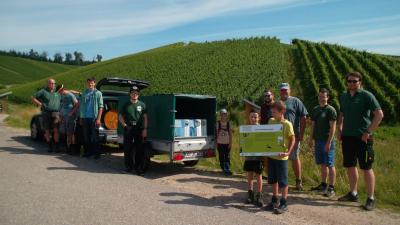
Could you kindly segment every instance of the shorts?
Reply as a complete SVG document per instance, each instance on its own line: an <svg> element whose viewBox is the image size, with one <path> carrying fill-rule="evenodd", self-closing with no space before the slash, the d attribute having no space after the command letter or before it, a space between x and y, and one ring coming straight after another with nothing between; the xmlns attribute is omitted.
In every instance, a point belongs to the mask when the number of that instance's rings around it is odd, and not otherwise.
<svg viewBox="0 0 400 225"><path fill-rule="evenodd" d="M48 130L56 128L58 128L59 123L60 121L60 117L59 112L42 111L43 119L43 126L44 130Z"/></svg>
<svg viewBox="0 0 400 225"><path fill-rule="evenodd" d="M319 165L323 164L329 167L334 167L335 155L336 150L335 149L336 144L335 141L332 141L331 143L329 152L325 152L324 148L326 143L326 141L320 141L316 140L315 143L315 160L317 165Z"/></svg>
<svg viewBox="0 0 400 225"><path fill-rule="evenodd" d="M268 183L271 184L278 183L279 187L282 188L288 186L288 160L280 160L269 158L268 165Z"/></svg>
<svg viewBox="0 0 400 225"><path fill-rule="evenodd" d="M294 148L290 155L289 156L289 160L297 160L300 153L300 142L298 142L298 145L293 147Z"/></svg>
<svg viewBox="0 0 400 225"><path fill-rule="evenodd" d="M244 165L243 167L244 171L249 172L254 172L258 174L261 174L263 169L263 164L262 160L245 160Z"/></svg>
<svg viewBox="0 0 400 225"><path fill-rule="evenodd" d="M75 131L76 123L75 117L73 116L64 116L62 121L60 125L60 132L69 135L73 135Z"/></svg>
<svg viewBox="0 0 400 225"><path fill-rule="evenodd" d="M373 141L372 136L366 143L361 140L361 137L349 136L342 136L342 144L343 162L343 166L347 168L356 166L358 161L360 169L367 170L371 169L374 161Z"/></svg>

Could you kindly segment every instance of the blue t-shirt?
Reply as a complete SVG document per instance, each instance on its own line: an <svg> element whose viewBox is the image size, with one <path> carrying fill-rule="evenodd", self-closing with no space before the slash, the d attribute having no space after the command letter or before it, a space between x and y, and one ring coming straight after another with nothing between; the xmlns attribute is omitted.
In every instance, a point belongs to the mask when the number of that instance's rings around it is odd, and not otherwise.
<svg viewBox="0 0 400 225"><path fill-rule="evenodd" d="M303 103L298 98L291 96L290 95L286 101L284 101L286 108L285 119L289 120L292 123L294 131L296 136L298 136L300 132L300 118L303 117L307 116L308 114L307 110Z"/></svg>
<svg viewBox="0 0 400 225"><path fill-rule="evenodd" d="M62 95L61 102L61 112L64 117L68 116L68 115L72 110L74 106L74 103L77 102L77 99L74 94L70 93L66 93L68 94Z"/></svg>
<svg viewBox="0 0 400 225"><path fill-rule="evenodd" d="M87 90L84 94L83 98L85 98L86 105L85 112L85 118L93 118L95 117L94 112L94 90Z"/></svg>

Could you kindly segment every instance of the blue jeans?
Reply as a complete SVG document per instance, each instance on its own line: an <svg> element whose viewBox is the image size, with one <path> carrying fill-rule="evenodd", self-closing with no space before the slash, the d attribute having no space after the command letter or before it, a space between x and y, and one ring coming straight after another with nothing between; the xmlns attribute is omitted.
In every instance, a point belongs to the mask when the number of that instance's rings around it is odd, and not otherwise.
<svg viewBox="0 0 400 225"><path fill-rule="evenodd" d="M229 145L227 144L219 144L217 145L219 156L219 160L221 169L225 172L229 172L230 170L230 152Z"/></svg>
<svg viewBox="0 0 400 225"><path fill-rule="evenodd" d="M85 154L86 156L95 155L100 155L99 135L99 131L95 123L95 119L91 118L83 118L83 125L82 127L85 145Z"/></svg>

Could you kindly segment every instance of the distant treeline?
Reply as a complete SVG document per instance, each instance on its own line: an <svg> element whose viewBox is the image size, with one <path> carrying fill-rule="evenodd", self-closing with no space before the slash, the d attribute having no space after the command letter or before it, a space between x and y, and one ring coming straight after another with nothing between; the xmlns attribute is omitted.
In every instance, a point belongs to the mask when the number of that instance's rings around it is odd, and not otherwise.
<svg viewBox="0 0 400 225"><path fill-rule="evenodd" d="M12 50L7 51L1 50L0 51L0 55L27 58L29 59L41 61L55 63L70 65L87 65L98 62L101 62L102 58L102 55L98 54L91 60L85 60L83 53L79 52L80 51L75 51L72 53L67 52L64 55L60 53L55 53L52 58L50 57L46 51L44 51L40 53L32 49L31 48L29 52L23 52Z"/></svg>

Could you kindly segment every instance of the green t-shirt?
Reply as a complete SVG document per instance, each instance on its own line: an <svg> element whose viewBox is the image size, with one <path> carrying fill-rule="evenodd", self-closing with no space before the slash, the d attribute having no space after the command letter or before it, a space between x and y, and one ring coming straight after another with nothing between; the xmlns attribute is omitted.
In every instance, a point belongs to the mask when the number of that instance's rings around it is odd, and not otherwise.
<svg viewBox="0 0 400 225"><path fill-rule="evenodd" d="M146 105L143 102L139 101L135 103L131 103L130 101L126 104L125 104L120 113L122 114L124 118L126 123L136 122L136 125L141 128L145 128L143 126L143 115L147 113Z"/></svg>
<svg viewBox="0 0 400 225"><path fill-rule="evenodd" d="M314 134L313 138L316 140L323 141L327 141L327 140L329 136L330 126L330 122L333 121L337 119L337 115L336 111L332 106L328 105L322 107L318 106L314 107L311 113L311 118L313 122L314 120Z"/></svg>
<svg viewBox="0 0 400 225"><path fill-rule="evenodd" d="M269 120L269 124L277 124L281 123L283 126L283 141L286 153L288 150L289 141L291 136L295 136L295 133L292 125L291 122L286 119L284 121L280 122L276 121L273 117ZM284 157L274 156L269 156L270 158L280 160L288 160L288 156Z"/></svg>
<svg viewBox="0 0 400 225"><path fill-rule="evenodd" d="M373 94L363 89L359 89L352 97L349 92L346 92L341 95L340 102L340 112L343 113L343 124L342 135L347 136L362 136L366 131L371 122L371 113L376 110L381 108L378 102Z"/></svg>
<svg viewBox="0 0 400 225"><path fill-rule="evenodd" d="M34 97L40 101L43 104L42 109L42 110L47 111L59 111L60 109L60 105L61 97L59 93L57 92L52 92L45 88L46 89L42 89L35 93Z"/></svg>

